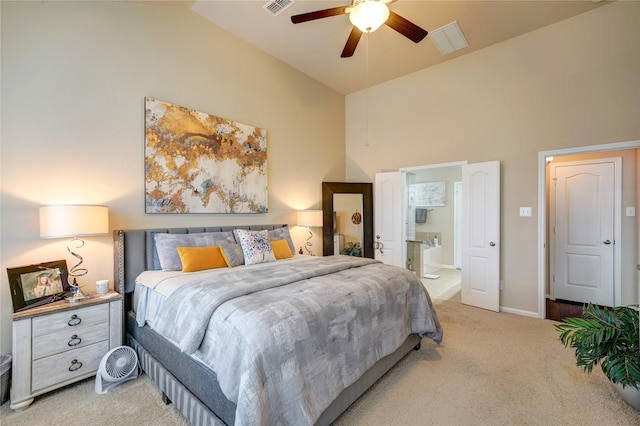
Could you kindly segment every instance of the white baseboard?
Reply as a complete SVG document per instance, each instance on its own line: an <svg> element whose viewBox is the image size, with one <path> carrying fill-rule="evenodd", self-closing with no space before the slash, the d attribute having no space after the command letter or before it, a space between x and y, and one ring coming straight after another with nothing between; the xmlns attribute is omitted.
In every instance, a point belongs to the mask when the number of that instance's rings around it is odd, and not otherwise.
<svg viewBox="0 0 640 426"><path fill-rule="evenodd" d="M540 318L539 314L536 312L527 311L523 310L505 307L500 306L500 312L510 313L523 316L536 318Z"/></svg>

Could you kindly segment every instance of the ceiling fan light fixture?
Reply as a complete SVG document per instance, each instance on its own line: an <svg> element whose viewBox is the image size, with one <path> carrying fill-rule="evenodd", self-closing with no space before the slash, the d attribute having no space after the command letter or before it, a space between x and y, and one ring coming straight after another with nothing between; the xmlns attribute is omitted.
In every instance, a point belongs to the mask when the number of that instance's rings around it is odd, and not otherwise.
<svg viewBox="0 0 640 426"><path fill-rule="evenodd" d="M352 9L349 14L349 18L352 24L358 28L361 32L373 32L386 22L389 17L390 13L389 9L383 0L356 0Z"/></svg>

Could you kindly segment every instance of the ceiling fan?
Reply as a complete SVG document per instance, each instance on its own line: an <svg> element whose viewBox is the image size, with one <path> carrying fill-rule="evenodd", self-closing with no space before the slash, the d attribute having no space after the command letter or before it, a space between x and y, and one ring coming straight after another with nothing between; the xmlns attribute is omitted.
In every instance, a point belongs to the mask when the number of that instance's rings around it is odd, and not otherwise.
<svg viewBox="0 0 640 426"><path fill-rule="evenodd" d="M339 15L348 14L353 27L342 52L341 57L351 57L354 53L363 32L373 32L383 24L387 25L414 42L417 43L424 39L428 33L427 31L390 10L387 5L397 0L353 0L351 5L332 8L315 11L291 16L291 21L295 24Z"/></svg>

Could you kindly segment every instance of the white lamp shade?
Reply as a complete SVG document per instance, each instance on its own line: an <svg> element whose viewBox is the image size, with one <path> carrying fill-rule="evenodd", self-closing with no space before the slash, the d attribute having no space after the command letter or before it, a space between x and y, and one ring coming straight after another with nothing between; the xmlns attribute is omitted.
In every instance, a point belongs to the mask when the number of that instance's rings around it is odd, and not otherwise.
<svg viewBox="0 0 640 426"><path fill-rule="evenodd" d="M109 230L108 213L108 208L105 206L93 205L55 205L40 207L39 211L40 227L40 238L57 238L83 236L92 236L108 234Z"/></svg>
<svg viewBox="0 0 640 426"><path fill-rule="evenodd" d="M383 0L364 0L356 5L349 14L349 18L352 24L358 28L361 32L373 32L386 22L390 14L389 9Z"/></svg>
<svg viewBox="0 0 640 426"><path fill-rule="evenodd" d="M323 210L306 210L304 211L298 211L297 216L297 225L307 227L323 227Z"/></svg>

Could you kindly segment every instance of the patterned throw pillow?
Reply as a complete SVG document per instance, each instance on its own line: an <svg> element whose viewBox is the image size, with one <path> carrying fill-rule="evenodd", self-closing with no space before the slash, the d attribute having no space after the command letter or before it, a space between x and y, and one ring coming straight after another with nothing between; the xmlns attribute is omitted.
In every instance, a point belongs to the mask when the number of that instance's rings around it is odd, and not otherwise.
<svg viewBox="0 0 640 426"><path fill-rule="evenodd" d="M234 232L242 249L246 265L270 262L275 262L275 257L270 242L269 234L267 230L257 231L238 229L234 231Z"/></svg>
<svg viewBox="0 0 640 426"><path fill-rule="evenodd" d="M233 244L225 243L219 245L225 255L228 261L230 267L240 266L244 264L244 258L242 250L240 244Z"/></svg>

